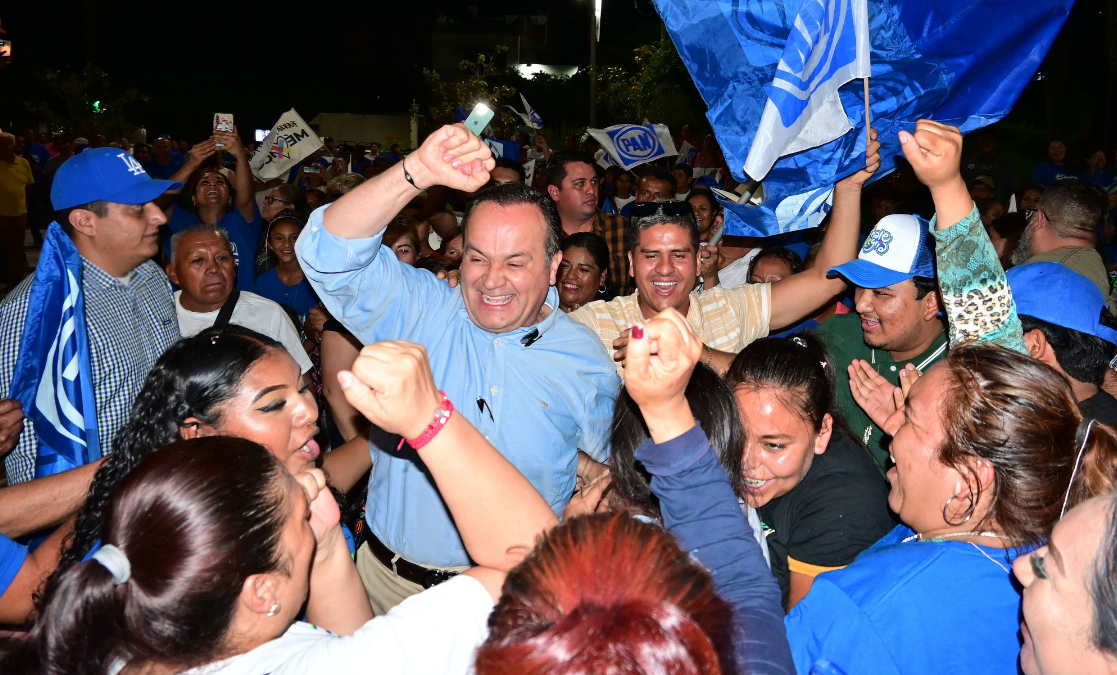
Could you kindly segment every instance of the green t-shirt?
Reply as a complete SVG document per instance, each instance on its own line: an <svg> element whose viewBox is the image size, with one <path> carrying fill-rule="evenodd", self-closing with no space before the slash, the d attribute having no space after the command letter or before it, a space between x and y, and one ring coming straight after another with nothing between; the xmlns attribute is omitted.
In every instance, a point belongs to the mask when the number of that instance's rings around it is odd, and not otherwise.
<svg viewBox="0 0 1117 675"><path fill-rule="evenodd" d="M923 372L947 353L946 331L939 335L927 350L910 360L895 361L886 350L872 349L865 343L859 314L854 313L832 316L813 332L825 345L830 357L834 361L836 402L839 411L857 440L867 448L878 470L884 475L891 463L886 441L887 435L873 423L851 396L847 368L854 359L861 359L875 365L877 372L894 385L899 386L899 372L910 362Z"/></svg>

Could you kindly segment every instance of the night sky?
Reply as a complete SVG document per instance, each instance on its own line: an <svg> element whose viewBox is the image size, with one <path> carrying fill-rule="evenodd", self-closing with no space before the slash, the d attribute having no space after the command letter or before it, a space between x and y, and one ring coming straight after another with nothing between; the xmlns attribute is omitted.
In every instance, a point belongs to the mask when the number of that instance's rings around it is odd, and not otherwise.
<svg viewBox="0 0 1117 675"><path fill-rule="evenodd" d="M36 91L35 73L42 68L76 71L86 62L92 33L96 64L107 71L116 90L134 86L152 99L129 110L129 118L147 127L149 139L163 132L195 139L209 132L213 112L234 112L240 130L269 127L292 105L308 120L320 112L406 114L413 98L423 104L427 93L421 69L430 65L432 32L440 12L469 21L468 5L476 5L482 14L548 13L548 43L565 62L583 66L588 62L589 4L586 0L527 0L465 3L434 0L296 3L286 0L204 3L176 3L146 0L38 1L0 4L0 20L13 44L13 64L0 73L0 126L28 122L23 102ZM599 63L630 62L633 48L658 38L660 22L649 0L605 0ZM93 15L94 30L89 32L88 7Z"/></svg>
<svg viewBox="0 0 1117 675"><path fill-rule="evenodd" d="M84 64L92 46L96 63L107 71L117 90L134 86L152 99L128 110L128 118L148 128L149 139L163 132L195 140L209 133L213 112L233 112L244 136L250 128L269 128L281 113L294 106L308 121L319 112L406 114L413 98L423 106L428 96L421 69L430 65L436 18L442 13L468 23L474 6L481 15L546 14L549 62L584 66L588 61L588 15L592 0L504 0L453 2L442 0L369 0L362 2L295 2L284 0L201 3L173 3L160 0L13 0L0 5L0 19L14 45L14 64L0 71L0 126L19 128L30 120L23 101L45 95L35 73L46 67L72 72ZM1106 86L1105 0L1078 0L1043 70L1047 81L1031 83L1006 124L1034 128L1037 148L1047 133L1117 143L1110 119L1117 106ZM650 0L605 0L598 64L631 64L633 48L658 40L661 25Z"/></svg>

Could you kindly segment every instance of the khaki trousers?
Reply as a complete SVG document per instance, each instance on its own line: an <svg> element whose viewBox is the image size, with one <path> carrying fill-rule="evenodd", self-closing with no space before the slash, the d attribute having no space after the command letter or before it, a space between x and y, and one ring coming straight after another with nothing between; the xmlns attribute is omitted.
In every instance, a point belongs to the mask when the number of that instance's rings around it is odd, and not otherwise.
<svg viewBox="0 0 1117 675"><path fill-rule="evenodd" d="M398 576L375 557L366 542L357 550L356 565L375 616L381 616L410 596L418 594L424 590L422 586ZM470 568L466 567L434 568L461 572Z"/></svg>

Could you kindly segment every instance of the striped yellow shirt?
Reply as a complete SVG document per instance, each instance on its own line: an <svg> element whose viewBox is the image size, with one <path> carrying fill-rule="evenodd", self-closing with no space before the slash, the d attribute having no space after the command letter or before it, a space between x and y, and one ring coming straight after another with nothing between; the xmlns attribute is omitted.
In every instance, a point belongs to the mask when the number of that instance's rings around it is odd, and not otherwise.
<svg viewBox="0 0 1117 675"><path fill-rule="evenodd" d="M687 320L704 344L713 349L736 353L755 340L768 335L770 316L771 284L746 284L732 288L715 287L704 291L691 293ZM643 320L636 293L611 300L591 302L568 314L570 318L591 328L598 336L612 357L614 351L611 343L636 322ZM618 372L623 375L623 367L617 363Z"/></svg>

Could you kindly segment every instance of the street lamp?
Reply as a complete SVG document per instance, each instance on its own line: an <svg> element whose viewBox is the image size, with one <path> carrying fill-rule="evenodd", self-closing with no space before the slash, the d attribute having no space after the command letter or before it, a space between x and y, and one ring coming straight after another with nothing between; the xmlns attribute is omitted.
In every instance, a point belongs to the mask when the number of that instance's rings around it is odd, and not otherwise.
<svg viewBox="0 0 1117 675"><path fill-rule="evenodd" d="M590 127L596 127L596 45L600 38L600 23L602 8L602 0L592 0L594 4L594 10L591 15L590 36Z"/></svg>

